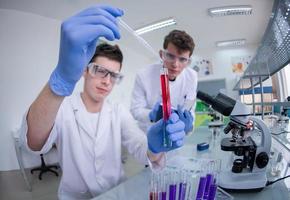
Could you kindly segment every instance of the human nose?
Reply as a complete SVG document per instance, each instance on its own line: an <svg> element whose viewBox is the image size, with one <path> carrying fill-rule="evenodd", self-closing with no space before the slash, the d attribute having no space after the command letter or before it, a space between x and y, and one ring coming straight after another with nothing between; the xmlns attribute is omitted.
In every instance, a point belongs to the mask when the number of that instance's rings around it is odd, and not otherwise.
<svg viewBox="0 0 290 200"><path fill-rule="evenodd" d="M175 58L172 63L172 65L174 68L178 67L179 61L179 59L177 58Z"/></svg>
<svg viewBox="0 0 290 200"><path fill-rule="evenodd" d="M102 78L102 82L106 84L106 85L110 84L111 80L111 74L109 73Z"/></svg>

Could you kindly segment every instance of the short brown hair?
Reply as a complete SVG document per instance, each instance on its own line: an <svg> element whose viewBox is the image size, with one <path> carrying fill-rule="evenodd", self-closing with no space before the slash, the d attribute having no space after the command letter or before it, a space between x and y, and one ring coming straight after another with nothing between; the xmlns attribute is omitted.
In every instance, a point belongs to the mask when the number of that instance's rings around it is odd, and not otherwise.
<svg viewBox="0 0 290 200"><path fill-rule="evenodd" d="M166 36L164 40L163 47L165 49L167 49L169 43L171 43L175 46L177 47L180 52L186 51L190 51L190 56L192 55L195 45L195 44L191 36L189 35L184 31L177 30L173 30Z"/></svg>
<svg viewBox="0 0 290 200"><path fill-rule="evenodd" d="M123 57L122 51L120 49L118 45L111 45L107 43L100 43L96 48L95 53L90 62L94 62L95 59L100 56L105 57L111 60L113 60L119 62L121 67L122 67Z"/></svg>

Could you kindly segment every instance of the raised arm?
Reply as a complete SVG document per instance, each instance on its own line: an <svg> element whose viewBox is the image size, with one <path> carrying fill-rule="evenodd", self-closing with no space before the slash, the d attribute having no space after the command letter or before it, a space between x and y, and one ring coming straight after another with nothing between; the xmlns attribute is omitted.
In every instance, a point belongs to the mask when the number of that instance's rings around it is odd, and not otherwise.
<svg viewBox="0 0 290 200"><path fill-rule="evenodd" d="M64 98L65 97L54 94L47 83L31 106L28 113L27 118L28 129L27 138L28 145L31 149L36 151L41 150L46 140L47 139L52 128L59 108Z"/></svg>

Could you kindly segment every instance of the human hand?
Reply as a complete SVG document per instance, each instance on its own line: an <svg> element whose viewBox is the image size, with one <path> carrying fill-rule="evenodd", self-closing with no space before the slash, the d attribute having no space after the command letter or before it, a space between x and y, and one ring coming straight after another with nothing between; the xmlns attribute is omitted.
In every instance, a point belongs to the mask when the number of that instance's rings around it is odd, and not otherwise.
<svg viewBox="0 0 290 200"><path fill-rule="evenodd" d="M179 104L178 106L177 113L178 113L180 120L184 122L185 126L185 130L184 128L185 133L187 133L191 131L192 131L193 127L193 121L194 119L191 113L187 110L182 111L182 108Z"/></svg>
<svg viewBox="0 0 290 200"><path fill-rule="evenodd" d="M161 107L159 100L154 106L152 110L151 110L149 114L149 118L151 122L156 122L161 119L163 114L162 111L162 105Z"/></svg>
<svg viewBox="0 0 290 200"><path fill-rule="evenodd" d="M49 86L54 93L61 96L67 96L72 93L76 83L81 77L85 68L95 52L97 42L100 37L104 37L111 41L116 39L120 39L120 34L116 18L123 15L123 11L117 8L106 6L92 6L65 20L61 26L59 57L58 63L55 69L52 73L49 80Z"/></svg>
<svg viewBox="0 0 290 200"><path fill-rule="evenodd" d="M164 123L165 123L163 119L160 120L152 126L150 128L147 134L148 142L148 147L151 152L156 153L165 152L181 147L183 144L183 139L185 136L184 128L185 126L183 122L181 121L176 113L172 113L165 127L166 133L166 134L172 142L172 146L170 147L164 147L163 144L163 139Z"/></svg>

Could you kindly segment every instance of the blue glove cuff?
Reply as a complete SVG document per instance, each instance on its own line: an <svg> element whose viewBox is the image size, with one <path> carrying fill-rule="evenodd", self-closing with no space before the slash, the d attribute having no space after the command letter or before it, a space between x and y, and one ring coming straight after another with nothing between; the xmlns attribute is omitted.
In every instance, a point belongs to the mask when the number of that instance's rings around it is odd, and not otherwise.
<svg viewBox="0 0 290 200"><path fill-rule="evenodd" d="M185 127L185 132L187 133L193 130L193 126L194 125L190 124L186 126Z"/></svg>
<svg viewBox="0 0 290 200"><path fill-rule="evenodd" d="M148 148L151 152L155 154L160 153L160 152L154 150L149 143L148 141Z"/></svg>
<svg viewBox="0 0 290 200"><path fill-rule="evenodd" d="M76 83L69 83L61 78L56 71L57 70L54 70L51 75L48 84L49 82L50 89L51 87L52 92L59 96L67 96L71 95L74 89Z"/></svg>

